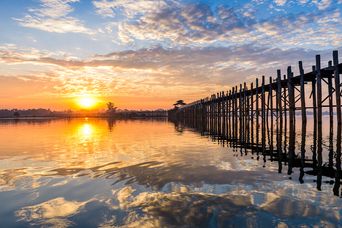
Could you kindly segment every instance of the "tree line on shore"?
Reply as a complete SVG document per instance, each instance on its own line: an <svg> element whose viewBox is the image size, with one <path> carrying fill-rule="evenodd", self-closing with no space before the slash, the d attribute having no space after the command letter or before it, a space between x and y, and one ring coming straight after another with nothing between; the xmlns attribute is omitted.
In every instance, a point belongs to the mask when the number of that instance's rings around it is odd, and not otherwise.
<svg viewBox="0 0 342 228"><path fill-rule="evenodd" d="M74 111L70 110L60 111L55 111L48 109L39 108L35 109L0 109L0 118L16 118L39 117L43 117L54 118L52 117L61 118L84 117L102 117L125 118L133 118L156 117L167 117L167 111L162 109L154 110L153 111L149 110L128 110L126 109L122 110L117 108L113 103L109 102L107 105L107 110L98 111L90 110L86 110Z"/></svg>

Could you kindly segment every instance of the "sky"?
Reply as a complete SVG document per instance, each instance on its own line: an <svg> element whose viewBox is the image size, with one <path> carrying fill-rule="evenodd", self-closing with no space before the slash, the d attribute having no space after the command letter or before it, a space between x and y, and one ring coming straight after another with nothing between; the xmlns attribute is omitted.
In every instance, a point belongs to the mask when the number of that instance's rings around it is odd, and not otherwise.
<svg viewBox="0 0 342 228"><path fill-rule="evenodd" d="M175 101L181 99L189 102L206 97L213 93L226 90L245 81L249 83L262 75L274 77L277 69L285 70L288 65L293 66L294 72L298 72L298 61L303 60L306 71L310 69L316 54L321 54L325 66L332 57L332 50L342 50L342 0L253 0L249 1L223 0L212 1L174 0L0 0L0 108L50 108L56 110L76 109L75 101L82 97L92 97L98 100L98 108L105 107L105 102L112 101L121 109L146 109L171 108Z"/></svg>

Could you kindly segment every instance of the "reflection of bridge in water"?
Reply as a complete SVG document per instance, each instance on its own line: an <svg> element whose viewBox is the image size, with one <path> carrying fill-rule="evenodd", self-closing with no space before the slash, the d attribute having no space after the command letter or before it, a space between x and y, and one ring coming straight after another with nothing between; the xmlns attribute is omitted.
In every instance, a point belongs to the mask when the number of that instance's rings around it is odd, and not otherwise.
<svg viewBox="0 0 342 228"><path fill-rule="evenodd" d="M287 174L292 174L294 168L299 166L300 170L299 182L303 183L303 178L305 174L316 176L317 189L321 190L323 176L333 178L333 190L335 195L340 195L341 163L341 133L342 128L341 101L341 91L340 74L342 70L342 64L339 64L338 51L333 51L333 61L328 61L328 67L321 69L320 55L316 55L316 64L309 73L304 73L303 64L298 62L300 75L295 77L290 66L286 69L288 74L281 77L281 70L277 71L275 83L270 76L268 85L264 82L266 77L262 76L261 87L257 78L255 85L251 83L249 89L245 83L228 91L215 94L210 97L196 101L179 108L169 111L169 118L190 128L194 128L202 134L207 135L225 145L240 149L241 153L248 152L256 153L257 157L262 156L264 160L278 161L279 172L282 172L283 164L287 165ZM329 114L329 145L327 161L323 161L323 110ZM306 143L308 115L307 110L312 110L313 140L311 147L311 156L307 156ZM296 114L301 114L301 143L296 147ZM337 121L336 136L334 136L334 121Z"/></svg>

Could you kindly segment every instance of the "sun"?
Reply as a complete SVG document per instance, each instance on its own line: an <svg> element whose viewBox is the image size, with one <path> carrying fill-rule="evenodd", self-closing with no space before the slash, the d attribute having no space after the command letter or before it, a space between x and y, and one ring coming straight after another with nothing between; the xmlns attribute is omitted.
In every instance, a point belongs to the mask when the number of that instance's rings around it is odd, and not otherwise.
<svg viewBox="0 0 342 228"><path fill-rule="evenodd" d="M85 97L81 97L77 99L77 102L79 106L85 109L90 109L96 106L97 102L97 100L93 97L87 96Z"/></svg>

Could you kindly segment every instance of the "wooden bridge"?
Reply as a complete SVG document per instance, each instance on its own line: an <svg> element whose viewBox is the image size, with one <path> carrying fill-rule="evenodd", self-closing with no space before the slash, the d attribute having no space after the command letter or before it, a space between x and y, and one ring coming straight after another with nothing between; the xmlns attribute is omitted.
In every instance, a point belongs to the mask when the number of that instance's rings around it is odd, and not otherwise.
<svg viewBox="0 0 342 228"><path fill-rule="evenodd" d="M292 172L293 164L298 163L296 159L296 116L300 115L302 142L299 150L304 160L299 160L299 165L305 161L305 146L306 128L308 120L307 115L314 115L310 119L314 128L313 132L315 141L313 147L313 153L315 157L310 161L316 160L318 169L317 177L321 177L324 170L322 152L323 127L322 122L324 112L329 114L329 128L329 135L333 136L334 122L337 122L335 158L335 171L336 181L340 182L341 174L341 134L342 130L341 101L341 86L340 75L342 71L342 66L338 59L338 51L333 51L333 61L329 61L327 67L322 68L320 55L316 55L316 64L312 67L312 71L305 74L302 61L298 61L299 75L295 77L290 65L287 69L286 75L282 75L279 69L275 78L269 77L268 83L265 82L265 76L262 76L261 82L257 79L248 85L244 83L234 87L227 91L222 91L209 97L196 101L175 109L169 110L168 114L170 119L207 129L219 136L224 137L235 145L265 154L277 154L279 159L284 153L284 143L288 144L288 150L285 155L289 163L288 174ZM286 135L289 131L288 142Z"/></svg>

